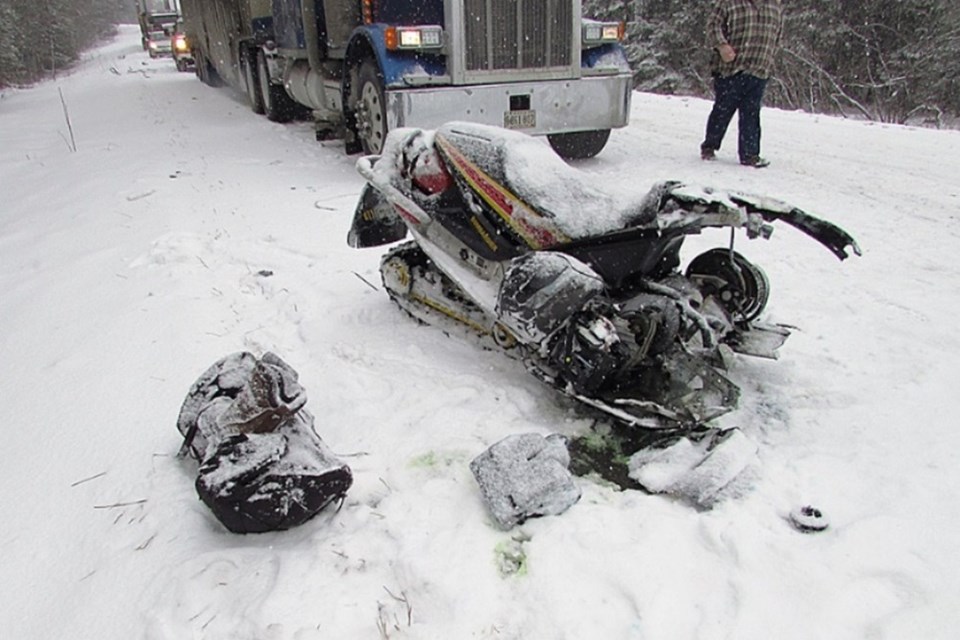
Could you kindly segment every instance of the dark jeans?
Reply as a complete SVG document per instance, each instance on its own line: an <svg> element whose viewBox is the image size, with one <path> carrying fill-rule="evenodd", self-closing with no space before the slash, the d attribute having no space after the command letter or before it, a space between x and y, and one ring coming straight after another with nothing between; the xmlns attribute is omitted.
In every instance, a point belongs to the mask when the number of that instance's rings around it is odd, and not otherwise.
<svg viewBox="0 0 960 640"><path fill-rule="evenodd" d="M738 128L738 152L741 159L751 156L758 156L760 152L761 127L760 122L760 110L767 80L742 72L729 77L716 77L714 81L715 101L706 125L706 136L702 148L719 149L734 112L739 111Z"/></svg>

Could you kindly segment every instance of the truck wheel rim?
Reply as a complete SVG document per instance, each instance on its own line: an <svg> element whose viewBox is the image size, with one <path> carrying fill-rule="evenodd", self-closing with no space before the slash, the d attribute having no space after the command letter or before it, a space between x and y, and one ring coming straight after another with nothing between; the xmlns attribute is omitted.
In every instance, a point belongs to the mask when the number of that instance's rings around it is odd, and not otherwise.
<svg viewBox="0 0 960 640"><path fill-rule="evenodd" d="M361 137L367 140L367 145L371 153L379 153L383 142L385 125L383 120L381 99L379 89L372 83L368 82L364 84L361 92L359 108L357 113L358 127Z"/></svg>

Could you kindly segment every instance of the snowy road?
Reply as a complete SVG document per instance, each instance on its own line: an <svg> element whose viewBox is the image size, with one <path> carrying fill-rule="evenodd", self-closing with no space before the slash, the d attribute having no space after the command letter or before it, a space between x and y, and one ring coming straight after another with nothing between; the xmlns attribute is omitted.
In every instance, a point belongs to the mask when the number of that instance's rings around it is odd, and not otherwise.
<svg viewBox="0 0 960 640"><path fill-rule="evenodd" d="M126 27L117 40L87 57L72 74L34 88L3 92L0 109L0 417L5 440L0 459L0 574L0 637L12 638L184 639L443 638L830 639L956 637L960 591L960 440L952 413L960 340L954 327L960 304L960 133L871 124L772 110L764 111L764 153L774 164L762 172L737 166L730 137L717 163L702 163L697 152L709 102L635 94L631 126L615 133L600 157L577 164L599 183L643 189L669 178L774 195L836 222L857 237L865 256L842 262L790 227L738 248L765 268L773 286L768 319L799 326L776 362L738 360L731 375L744 390L741 410L722 419L760 443L760 465L750 490L703 513L667 499L579 478L584 498L562 516L532 520L508 534L493 528L467 464L491 443L516 432L583 434L591 425L514 362L412 322L363 280L379 285L379 250L351 250L344 240L362 182L339 143L316 144L309 124L276 125L252 113L237 93L210 88L141 51L136 31ZM238 536L227 533L196 498L191 464L177 460L176 413L192 381L216 359L238 350L275 351L299 371L322 438L353 467L355 482L343 507L286 533ZM833 526L821 535L800 535L784 521L788 511L809 501L825 510ZM686 256L727 241L724 235L694 239ZM507 557L523 558L521 571L501 571ZM71 152L64 103L75 133L77 152Z"/></svg>

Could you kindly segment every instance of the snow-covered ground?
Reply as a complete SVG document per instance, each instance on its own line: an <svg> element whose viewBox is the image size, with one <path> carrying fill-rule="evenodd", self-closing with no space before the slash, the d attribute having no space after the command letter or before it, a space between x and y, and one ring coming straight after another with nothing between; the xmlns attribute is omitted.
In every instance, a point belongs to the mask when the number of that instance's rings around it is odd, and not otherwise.
<svg viewBox="0 0 960 640"><path fill-rule="evenodd" d="M702 163L697 153L709 102L635 94L630 127L615 132L601 156L577 164L601 185L628 184L642 191L659 179L673 178L773 195L827 218L854 233L865 255L840 263L821 246L782 224L769 241L740 242L739 249L766 269L774 288L767 318L799 326L776 361L738 360L730 375L743 389L742 407L720 423L740 426L760 447L760 463L749 491L702 512L667 498L578 479L584 497L561 516L535 519L506 534L492 526L467 463L492 443L515 432L582 434L591 424L513 361L411 322L377 290L379 250L351 250L344 241L362 181L339 143L316 144L309 124L275 125L253 114L235 93L210 88L141 51L135 30L125 26L118 39L90 55L68 76L26 90L4 91L0 103L0 418L4 440L0 457L0 637L23 639L74 638L119 639L509 638L766 639L954 638L960 625L960 438L953 413L960 343L954 322L960 307L960 133L871 124L776 110L764 111L764 152L774 164L761 172L736 165L731 135L717 163ZM174 423L188 387L215 359L239 350L274 351L298 370L321 436L352 468L356 480L343 506L288 532L241 536L228 533L195 496L193 464L174 458L181 440ZM785 516L801 504L815 504L831 518L828 532L805 536L789 526ZM727 241L723 235L690 242L689 254ZM71 153L60 90L75 132L77 151Z"/></svg>

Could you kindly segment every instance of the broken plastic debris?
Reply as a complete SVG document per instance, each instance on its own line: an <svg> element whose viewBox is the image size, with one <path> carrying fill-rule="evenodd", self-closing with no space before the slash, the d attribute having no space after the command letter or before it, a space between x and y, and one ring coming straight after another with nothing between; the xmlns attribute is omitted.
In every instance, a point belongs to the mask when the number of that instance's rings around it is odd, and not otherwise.
<svg viewBox="0 0 960 640"><path fill-rule="evenodd" d="M546 437L531 433L511 436L497 442L470 463L470 467L478 483L487 507L499 527L506 530L532 517L561 514L579 500L581 493L568 468L570 461L565 438L557 434Z"/></svg>
<svg viewBox="0 0 960 640"><path fill-rule="evenodd" d="M629 461L629 476L650 492L669 494L691 502L701 507L710 507L718 500L722 491L729 486L756 461L757 446L738 429L719 430L713 429L696 439L685 437L663 449L644 449L634 454Z"/></svg>

